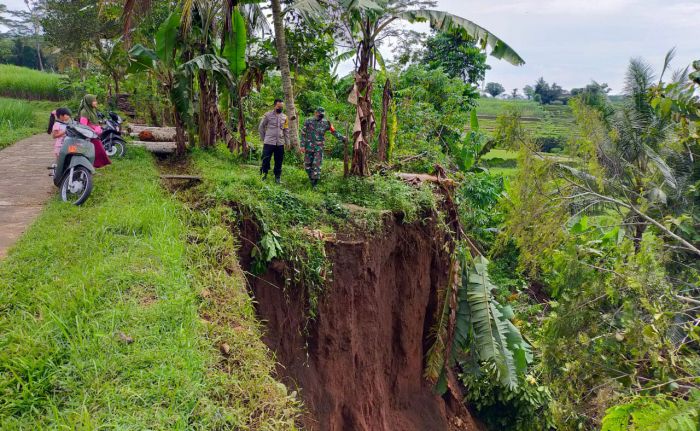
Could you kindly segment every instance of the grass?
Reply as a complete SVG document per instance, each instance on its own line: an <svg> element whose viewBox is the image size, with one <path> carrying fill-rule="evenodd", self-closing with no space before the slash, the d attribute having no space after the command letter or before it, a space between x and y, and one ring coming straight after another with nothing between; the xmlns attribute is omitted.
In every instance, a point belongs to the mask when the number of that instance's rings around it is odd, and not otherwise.
<svg viewBox="0 0 700 431"><path fill-rule="evenodd" d="M203 174L209 187L207 193L217 201L235 202L248 208L271 227L281 229L285 227L318 229L324 231L356 229L366 229L368 224L375 226L381 222L382 212L401 213L407 222L416 221L424 211L435 206L432 190L427 186L416 188L391 175L366 178L344 178L342 162L329 158L324 160L322 168L322 179L316 191L312 190L306 173L299 162L292 162L288 152L284 167L282 187L273 183L271 171L267 181L262 181L258 165L239 163L222 146L213 152L195 151L193 157L198 170Z"/></svg>
<svg viewBox="0 0 700 431"><path fill-rule="evenodd" d="M0 264L0 429L118 429L122 430L247 429L293 429L299 405L271 375L275 363L260 339L260 330L239 271L229 257L236 245L217 212L191 211L167 195L160 186L151 157L138 149L131 149L126 158L100 171L92 195L83 207L72 207L52 198L42 214ZM225 342L231 348L226 356L218 351Z"/></svg>
<svg viewBox="0 0 700 431"><path fill-rule="evenodd" d="M47 126L50 113L55 109L60 106L57 102L41 101L24 101L6 98L0 98L0 149L10 145L19 140L38 133L45 132Z"/></svg>
<svg viewBox="0 0 700 431"><path fill-rule="evenodd" d="M52 73L43 72L33 69L11 65L0 65L0 97L8 97L27 100L52 100L57 101L63 99L60 89L60 85L61 75Z"/></svg>

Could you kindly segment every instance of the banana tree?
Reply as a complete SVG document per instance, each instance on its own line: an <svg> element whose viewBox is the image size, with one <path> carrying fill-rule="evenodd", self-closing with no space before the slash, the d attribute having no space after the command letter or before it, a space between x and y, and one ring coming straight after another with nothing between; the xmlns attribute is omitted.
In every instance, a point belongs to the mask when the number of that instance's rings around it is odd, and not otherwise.
<svg viewBox="0 0 700 431"><path fill-rule="evenodd" d="M434 1L412 0L298 0L295 7L310 18L319 18L330 14L340 18L339 37L351 45L355 54L355 83L348 102L356 106L356 118L353 130L353 155L351 171L352 175L369 176L368 158L370 153L370 144L374 138L375 122L371 101L373 82L372 71L381 60L377 43L388 33L395 22L402 21L411 23L420 22L429 22L432 28L438 31L462 33L472 40L477 40L483 48L490 47L492 56L507 61L515 65L521 65L525 62L511 47L489 31L469 20L443 11L426 9L435 5Z"/></svg>
<svg viewBox="0 0 700 431"><path fill-rule="evenodd" d="M224 58L211 54L203 54L183 62L183 53L187 48L183 41L180 29L181 14L179 10L172 13L160 26L156 34L154 43L155 49L151 49L139 44L134 45L129 51L130 64L129 69L130 73L148 72L156 76L172 104L176 130L176 153L180 155L184 154L186 148L185 139L185 128L187 124L191 124L192 118L191 90L193 77L202 71L211 73L224 85L232 88L234 80L230 70L229 62Z"/></svg>

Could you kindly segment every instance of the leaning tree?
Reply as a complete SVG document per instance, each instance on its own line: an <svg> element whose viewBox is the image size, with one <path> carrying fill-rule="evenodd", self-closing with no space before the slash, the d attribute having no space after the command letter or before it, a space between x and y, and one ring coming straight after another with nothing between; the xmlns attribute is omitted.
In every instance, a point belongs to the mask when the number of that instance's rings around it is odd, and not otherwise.
<svg viewBox="0 0 700 431"><path fill-rule="evenodd" d="M460 33L468 39L477 41L484 50L488 45L494 57L508 61L515 65L521 65L525 62L513 49L491 32L464 18L442 11L428 9L437 5L435 1L417 0L298 0L293 7L312 18L318 19L332 17L338 20L338 39L350 45L355 56L354 85L348 100L352 104L356 106L356 118L353 130L353 154L351 174L361 176L369 176L368 158L370 153L370 144L374 137L375 127L375 119L371 101L373 78L372 71L382 59L377 46L383 38L392 33L397 34L402 32L391 25L401 21L414 22L429 22L432 28L440 32L453 32Z"/></svg>

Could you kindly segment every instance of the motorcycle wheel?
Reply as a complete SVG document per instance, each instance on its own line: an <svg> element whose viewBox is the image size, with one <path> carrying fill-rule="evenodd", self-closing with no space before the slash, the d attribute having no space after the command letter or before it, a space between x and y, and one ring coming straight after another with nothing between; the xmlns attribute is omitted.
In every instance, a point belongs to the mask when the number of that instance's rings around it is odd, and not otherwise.
<svg viewBox="0 0 700 431"><path fill-rule="evenodd" d="M78 166L73 169L72 176L69 172L61 183L60 190L61 199L65 202L75 205L82 205L89 196L92 190L93 185L91 172L86 168L82 166Z"/></svg>
<svg viewBox="0 0 700 431"><path fill-rule="evenodd" d="M126 151L126 146L124 141L116 139L112 139L109 143L105 143L104 147L107 154L110 158L115 157L119 158L123 157Z"/></svg>

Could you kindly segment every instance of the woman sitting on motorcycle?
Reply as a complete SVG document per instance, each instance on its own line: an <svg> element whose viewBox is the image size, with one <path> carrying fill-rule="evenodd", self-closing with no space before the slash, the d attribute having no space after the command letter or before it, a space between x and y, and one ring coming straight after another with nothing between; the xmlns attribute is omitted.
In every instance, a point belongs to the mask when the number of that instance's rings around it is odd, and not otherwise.
<svg viewBox="0 0 700 431"><path fill-rule="evenodd" d="M95 95L86 94L82 100L80 105L78 114L80 123L88 126L94 130L99 136L102 132L97 113L97 107L98 103ZM111 162L103 146L102 142L98 139L92 139L91 141L95 149L95 161L93 165L96 169L110 164Z"/></svg>

